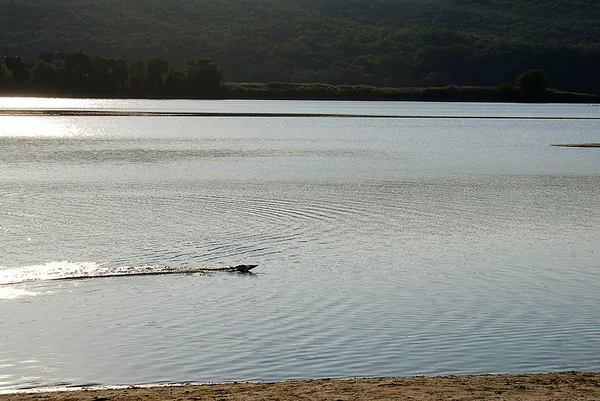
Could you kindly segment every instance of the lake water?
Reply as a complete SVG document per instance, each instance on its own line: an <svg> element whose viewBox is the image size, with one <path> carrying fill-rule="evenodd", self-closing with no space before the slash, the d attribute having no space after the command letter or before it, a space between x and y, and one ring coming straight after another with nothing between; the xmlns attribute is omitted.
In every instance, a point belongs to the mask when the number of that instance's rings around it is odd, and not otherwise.
<svg viewBox="0 0 600 401"><path fill-rule="evenodd" d="M70 99L0 99L0 109L41 109L386 115L399 118L0 116L0 390L70 386L184 382L273 381L293 379L600 370L600 149L551 147L555 143L600 142L600 107L589 105L270 101L181 101ZM221 272L163 275L128 275L174 268L219 267L242 263L260 264L253 275Z"/></svg>

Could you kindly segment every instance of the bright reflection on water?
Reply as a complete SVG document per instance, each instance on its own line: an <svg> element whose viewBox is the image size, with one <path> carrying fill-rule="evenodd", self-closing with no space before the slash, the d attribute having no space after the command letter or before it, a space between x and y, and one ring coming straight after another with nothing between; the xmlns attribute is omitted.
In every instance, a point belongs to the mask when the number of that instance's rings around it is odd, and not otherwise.
<svg viewBox="0 0 600 401"><path fill-rule="evenodd" d="M376 101L363 102L347 101L308 101L304 100L286 101L252 100L190 100L174 99L154 100L132 99L101 99L5 98L0 97L0 109L13 110L78 110L127 111L181 112L244 113L298 113L412 116L429 116L536 117L567 117L600 118L599 105L563 104L541 104L477 103L411 102Z"/></svg>
<svg viewBox="0 0 600 401"><path fill-rule="evenodd" d="M0 97L0 109L9 109L58 110L62 109L67 110L103 110L107 109L111 110L124 109L140 109L142 105L150 103L145 100L132 100L108 99L54 98L18 97Z"/></svg>
<svg viewBox="0 0 600 401"><path fill-rule="evenodd" d="M59 117L40 117L2 116L0 127L0 140L3 138L21 138L42 137L53 138L62 137L69 138L82 136L81 126L74 121Z"/></svg>
<svg viewBox="0 0 600 401"><path fill-rule="evenodd" d="M20 297L25 297L37 295L37 293L29 291L22 289L11 287L0 287L0 299L14 299Z"/></svg>
<svg viewBox="0 0 600 401"><path fill-rule="evenodd" d="M596 120L403 119L96 117L0 117L0 124L0 389L61 385L154 383L182 381L283 380L296 378L534 372L600 369L599 259L600 229L600 154L597 149L555 148L552 143L597 142ZM102 275L156 273L161 269L232 265L258 262L257 274L212 273L98 277ZM560 114L591 114L585 105L553 107ZM159 101L123 101L126 107L163 108ZM302 107L339 110L340 103L305 102ZM276 110L299 106L295 102L259 103ZM468 113L464 105L441 104L445 112ZM360 114L373 103L352 103L350 113ZM189 107L201 108L204 103L189 102ZM503 113L520 109L504 105ZM420 113L427 114L429 105L423 104ZM549 113L537 104L537 113Z"/></svg>

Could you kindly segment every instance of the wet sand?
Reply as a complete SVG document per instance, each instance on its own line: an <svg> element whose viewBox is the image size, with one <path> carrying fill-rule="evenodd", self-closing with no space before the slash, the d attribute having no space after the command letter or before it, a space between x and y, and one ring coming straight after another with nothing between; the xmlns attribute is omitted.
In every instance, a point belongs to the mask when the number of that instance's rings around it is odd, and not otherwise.
<svg viewBox="0 0 600 401"><path fill-rule="evenodd" d="M120 389L86 390L0 394L0 401L26 401L35 400L58 401L103 401L116 400L120 401L207 400L215 401L244 400L252 401L265 400L326 400L330 401L345 400L524 400L600 400L600 373L580 373L571 372L551 374L464 376L395 378L376 378L364 379L296 381L273 383L241 383L152 387L129 387Z"/></svg>

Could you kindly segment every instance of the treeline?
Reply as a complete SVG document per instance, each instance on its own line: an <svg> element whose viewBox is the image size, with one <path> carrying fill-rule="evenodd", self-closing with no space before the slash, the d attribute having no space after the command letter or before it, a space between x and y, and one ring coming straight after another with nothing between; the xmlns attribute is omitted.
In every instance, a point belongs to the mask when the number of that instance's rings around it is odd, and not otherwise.
<svg viewBox="0 0 600 401"><path fill-rule="evenodd" d="M0 95L28 95L67 96L163 98L291 99L342 100L478 101L503 102L600 102L600 95L595 95L564 92L548 89L548 81L540 70L530 70L518 76L513 82L495 86L457 86L453 85L421 88L417 87L379 87L368 85L337 85L318 83L290 83L286 82L252 83L223 82L223 68L208 59L196 57L185 59L183 71L173 68L165 59L157 58L129 63L119 58L106 58L77 52L59 59L58 66L41 59L35 63L22 61L19 57L7 57L0 65Z"/></svg>
<svg viewBox="0 0 600 401"><path fill-rule="evenodd" d="M559 91L552 89L548 89L548 82L545 76L538 70L529 70L519 76L511 83L495 86L454 86L454 85L435 87L378 87L366 85L335 85L316 83L309 84L276 82L268 83L235 83L227 82L223 84L221 94L225 98L282 99L352 100L386 100L419 101L524 102L600 103L600 95L586 94Z"/></svg>
<svg viewBox="0 0 600 401"><path fill-rule="evenodd" d="M34 63L24 61L19 57L6 57L0 65L0 91L11 93L26 93L83 96L128 96L151 97L208 97L218 95L224 74L223 68L209 59L197 57L185 58L182 70L172 67L167 60L155 57L145 61L140 60L129 63L122 59L93 56L80 52L75 52L64 57L60 55L54 59L54 63L41 59Z"/></svg>
<svg viewBox="0 0 600 401"><path fill-rule="evenodd" d="M430 87L426 88L418 87L389 88L364 85L347 85L280 83L223 83L222 97L230 99L238 99L301 100L305 99L316 100L369 100L378 101L382 100L405 101L482 102L536 102L559 103L600 103L600 95L584 94L558 91L550 89L533 96L512 85L504 85L491 87L459 86Z"/></svg>
<svg viewBox="0 0 600 401"><path fill-rule="evenodd" d="M596 0L235 0L144 0L126 0L102 2L87 0L0 0L0 54L19 55L31 59L43 50L72 52L80 49L89 53L119 57L129 61L159 56L181 69L183 59L191 54L202 54L225 68L227 82L266 82L275 81L299 83L356 84L385 87L471 86L494 86L509 83L517 75L529 69L539 68L547 75L551 87L569 91L600 93L600 3Z"/></svg>

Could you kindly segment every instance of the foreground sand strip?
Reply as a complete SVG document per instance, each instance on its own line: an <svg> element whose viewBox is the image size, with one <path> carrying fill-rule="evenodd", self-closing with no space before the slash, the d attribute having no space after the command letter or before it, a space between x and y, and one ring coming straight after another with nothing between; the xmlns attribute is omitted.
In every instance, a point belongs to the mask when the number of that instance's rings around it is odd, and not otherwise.
<svg viewBox="0 0 600 401"><path fill-rule="evenodd" d="M131 401L148 400L153 401L174 400L189 401L214 400L226 401L313 400L319 401L354 400L487 400L600 400L600 373L580 373L571 372L552 374L463 376L333 380L294 381L275 383L243 383L149 387L130 387L119 389L89 390L0 394L0 401L25 401L36 400L59 401L110 401Z"/></svg>

